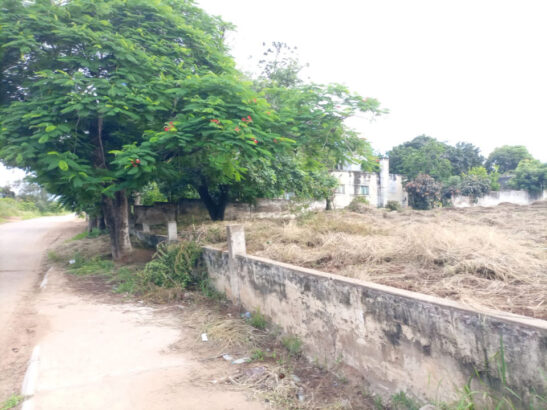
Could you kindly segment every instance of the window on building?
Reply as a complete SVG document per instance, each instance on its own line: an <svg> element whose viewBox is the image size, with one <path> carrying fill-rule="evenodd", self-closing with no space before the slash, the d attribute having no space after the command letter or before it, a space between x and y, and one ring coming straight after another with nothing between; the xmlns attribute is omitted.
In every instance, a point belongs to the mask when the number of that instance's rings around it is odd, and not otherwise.
<svg viewBox="0 0 547 410"><path fill-rule="evenodd" d="M360 186L359 187L359 195L369 195L369 187L367 186L362 185Z"/></svg>
<svg viewBox="0 0 547 410"><path fill-rule="evenodd" d="M338 187L336 189L336 194L345 194L345 186L343 185L338 185Z"/></svg>

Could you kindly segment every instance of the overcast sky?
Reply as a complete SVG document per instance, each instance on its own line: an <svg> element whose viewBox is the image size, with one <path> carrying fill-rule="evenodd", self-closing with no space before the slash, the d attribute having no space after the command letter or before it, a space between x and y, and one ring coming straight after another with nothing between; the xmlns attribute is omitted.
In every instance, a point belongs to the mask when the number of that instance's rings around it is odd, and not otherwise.
<svg viewBox="0 0 547 410"><path fill-rule="evenodd" d="M240 68L252 72L255 60L247 57L260 55L262 42L282 41L298 48L301 61L310 64L307 74L315 82L338 82L363 95L377 98L391 113L373 122L358 121L351 124L381 152L423 133L451 143L467 141L480 147L485 156L497 146L523 144L537 158L547 162L547 1L426 0L290 0L197 0L208 13L218 15L237 26L237 32L228 35L228 43Z"/></svg>
<svg viewBox="0 0 547 410"><path fill-rule="evenodd" d="M479 146L485 156L497 146L524 144L536 158L547 162L547 0L519 0L380 0L198 0L198 4L210 14L218 15L237 26L237 31L228 34L227 39L239 68L252 72L262 49L261 42L282 41L297 47L301 61L310 65L306 73L314 82L339 82L364 96L378 98L391 113L373 121L359 120L350 123L381 152L423 133L450 143L467 141ZM13 176L0 165L0 185L20 177L21 173Z"/></svg>

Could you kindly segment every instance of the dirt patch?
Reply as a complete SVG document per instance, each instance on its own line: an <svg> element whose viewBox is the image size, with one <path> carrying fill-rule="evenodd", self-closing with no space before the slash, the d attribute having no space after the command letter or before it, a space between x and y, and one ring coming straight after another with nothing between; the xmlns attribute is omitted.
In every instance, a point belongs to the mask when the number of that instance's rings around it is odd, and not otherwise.
<svg viewBox="0 0 547 410"><path fill-rule="evenodd" d="M213 396L218 392L236 392L257 403L257 407L322 409L329 408L374 408L373 399L366 391L366 381L350 368L340 365L328 369L319 363L313 364L298 354L291 355L283 344L283 335L275 328L258 329L250 325L244 312L227 300L221 298L209 299L199 292L179 290L165 298L158 289L156 294L135 296L114 294L110 277L106 275L75 276L69 273L58 274L63 280L57 284L82 301L75 306L73 301L63 302L61 297L56 297L55 308L61 310L67 309L80 311L83 302L93 305L105 315L112 309L121 309L130 316L141 310L154 316L142 321L157 326L177 327L180 331L178 340L169 344L163 350L164 354L186 355L195 363L188 377L176 387L182 390L188 390L188 385L200 392L208 392ZM69 254L76 249L87 252L87 257L94 257L90 249L102 254L101 238L86 240L88 245L72 245L65 250ZM238 364L231 364L235 359L249 358ZM208 342L202 340L202 333L207 334ZM168 299L170 303L157 303ZM166 293L173 291L165 288Z"/></svg>
<svg viewBox="0 0 547 410"><path fill-rule="evenodd" d="M285 336L274 326L268 325L265 329L261 330L251 326L245 317L252 313L243 311L228 301L212 301L194 292L185 294L185 299L179 306L184 312L182 323L188 336L172 346L172 350L191 347L198 360L206 365L211 371L195 382L202 386L222 385L248 392L254 398L276 408L335 409L375 409L374 397L368 393L366 380L351 368L342 364L328 368L320 363L312 363L298 353L291 354L283 343ZM231 364L241 358L249 358L244 363ZM201 337L204 332L209 340L205 343Z"/></svg>
<svg viewBox="0 0 547 410"><path fill-rule="evenodd" d="M247 249L250 254L382 284L456 300L473 307L506 311L537 318L547 319L547 202L539 202L529 206L504 204L493 208L438 209L430 211L412 211L390 212L380 209L369 209L362 214L345 211L310 213L293 220L257 220L244 222L247 239ZM226 247L225 226L231 222L203 224L194 230L209 243Z"/></svg>

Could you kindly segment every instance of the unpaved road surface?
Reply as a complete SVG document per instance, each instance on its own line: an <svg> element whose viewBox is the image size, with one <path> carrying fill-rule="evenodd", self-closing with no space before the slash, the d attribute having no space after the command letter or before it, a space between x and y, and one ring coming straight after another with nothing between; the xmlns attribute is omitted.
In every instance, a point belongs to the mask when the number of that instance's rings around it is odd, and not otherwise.
<svg viewBox="0 0 547 410"><path fill-rule="evenodd" d="M263 409L262 403L250 400L241 392L211 383L215 376L222 372L222 364L199 361L191 351L194 342L181 325L180 317L185 313L177 308L148 307L138 303L122 303L117 299L108 300L97 296L76 291L62 271L50 268L44 281L43 255L50 243L66 240L84 228L83 223L71 217L54 217L0 225L0 296L0 402L12 394L20 392L23 381L32 396L22 404L25 409Z"/></svg>
<svg viewBox="0 0 547 410"><path fill-rule="evenodd" d="M0 225L0 402L15 393L19 393L23 376L35 341L38 336L38 323L35 306L35 297L43 272L44 253L47 247L63 238L69 237L83 229L83 222L79 221L73 216L63 216L40 218L17 222L13 222Z"/></svg>

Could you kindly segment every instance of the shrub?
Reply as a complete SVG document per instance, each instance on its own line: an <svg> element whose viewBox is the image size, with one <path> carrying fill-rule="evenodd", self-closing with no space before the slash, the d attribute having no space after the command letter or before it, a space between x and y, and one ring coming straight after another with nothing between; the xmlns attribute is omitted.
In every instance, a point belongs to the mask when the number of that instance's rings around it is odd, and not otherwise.
<svg viewBox="0 0 547 410"><path fill-rule="evenodd" d="M347 207L350 211L357 212L361 212L359 213L366 212L369 208L369 202L367 197L361 196L355 196Z"/></svg>
<svg viewBox="0 0 547 410"><path fill-rule="evenodd" d="M515 171L515 176L511 181L511 186L515 188L525 190L532 194L540 194L545 189L547 182L547 163L543 164L537 160L522 160L518 165Z"/></svg>
<svg viewBox="0 0 547 410"><path fill-rule="evenodd" d="M402 208L401 204L397 201L388 201L386 204L386 208L390 210L391 211L400 211Z"/></svg>
<svg viewBox="0 0 547 410"><path fill-rule="evenodd" d="M414 180L407 183L405 187L409 195L409 204L413 209L425 210L432 209L441 198L441 184L435 181L435 179L428 175L424 174L419 174Z"/></svg>
<svg viewBox="0 0 547 410"><path fill-rule="evenodd" d="M185 241L180 244L160 244L153 260L148 263L140 274L140 277L144 283L166 288L177 287L187 288L190 284L198 284L203 278L203 273L199 271L198 266L201 255L201 246L195 241Z"/></svg>
<svg viewBox="0 0 547 410"><path fill-rule="evenodd" d="M462 180L460 187L460 191L463 196L469 196L475 203L477 200L477 198L482 197L490 191L491 182L488 177L483 177L475 175L465 175Z"/></svg>

